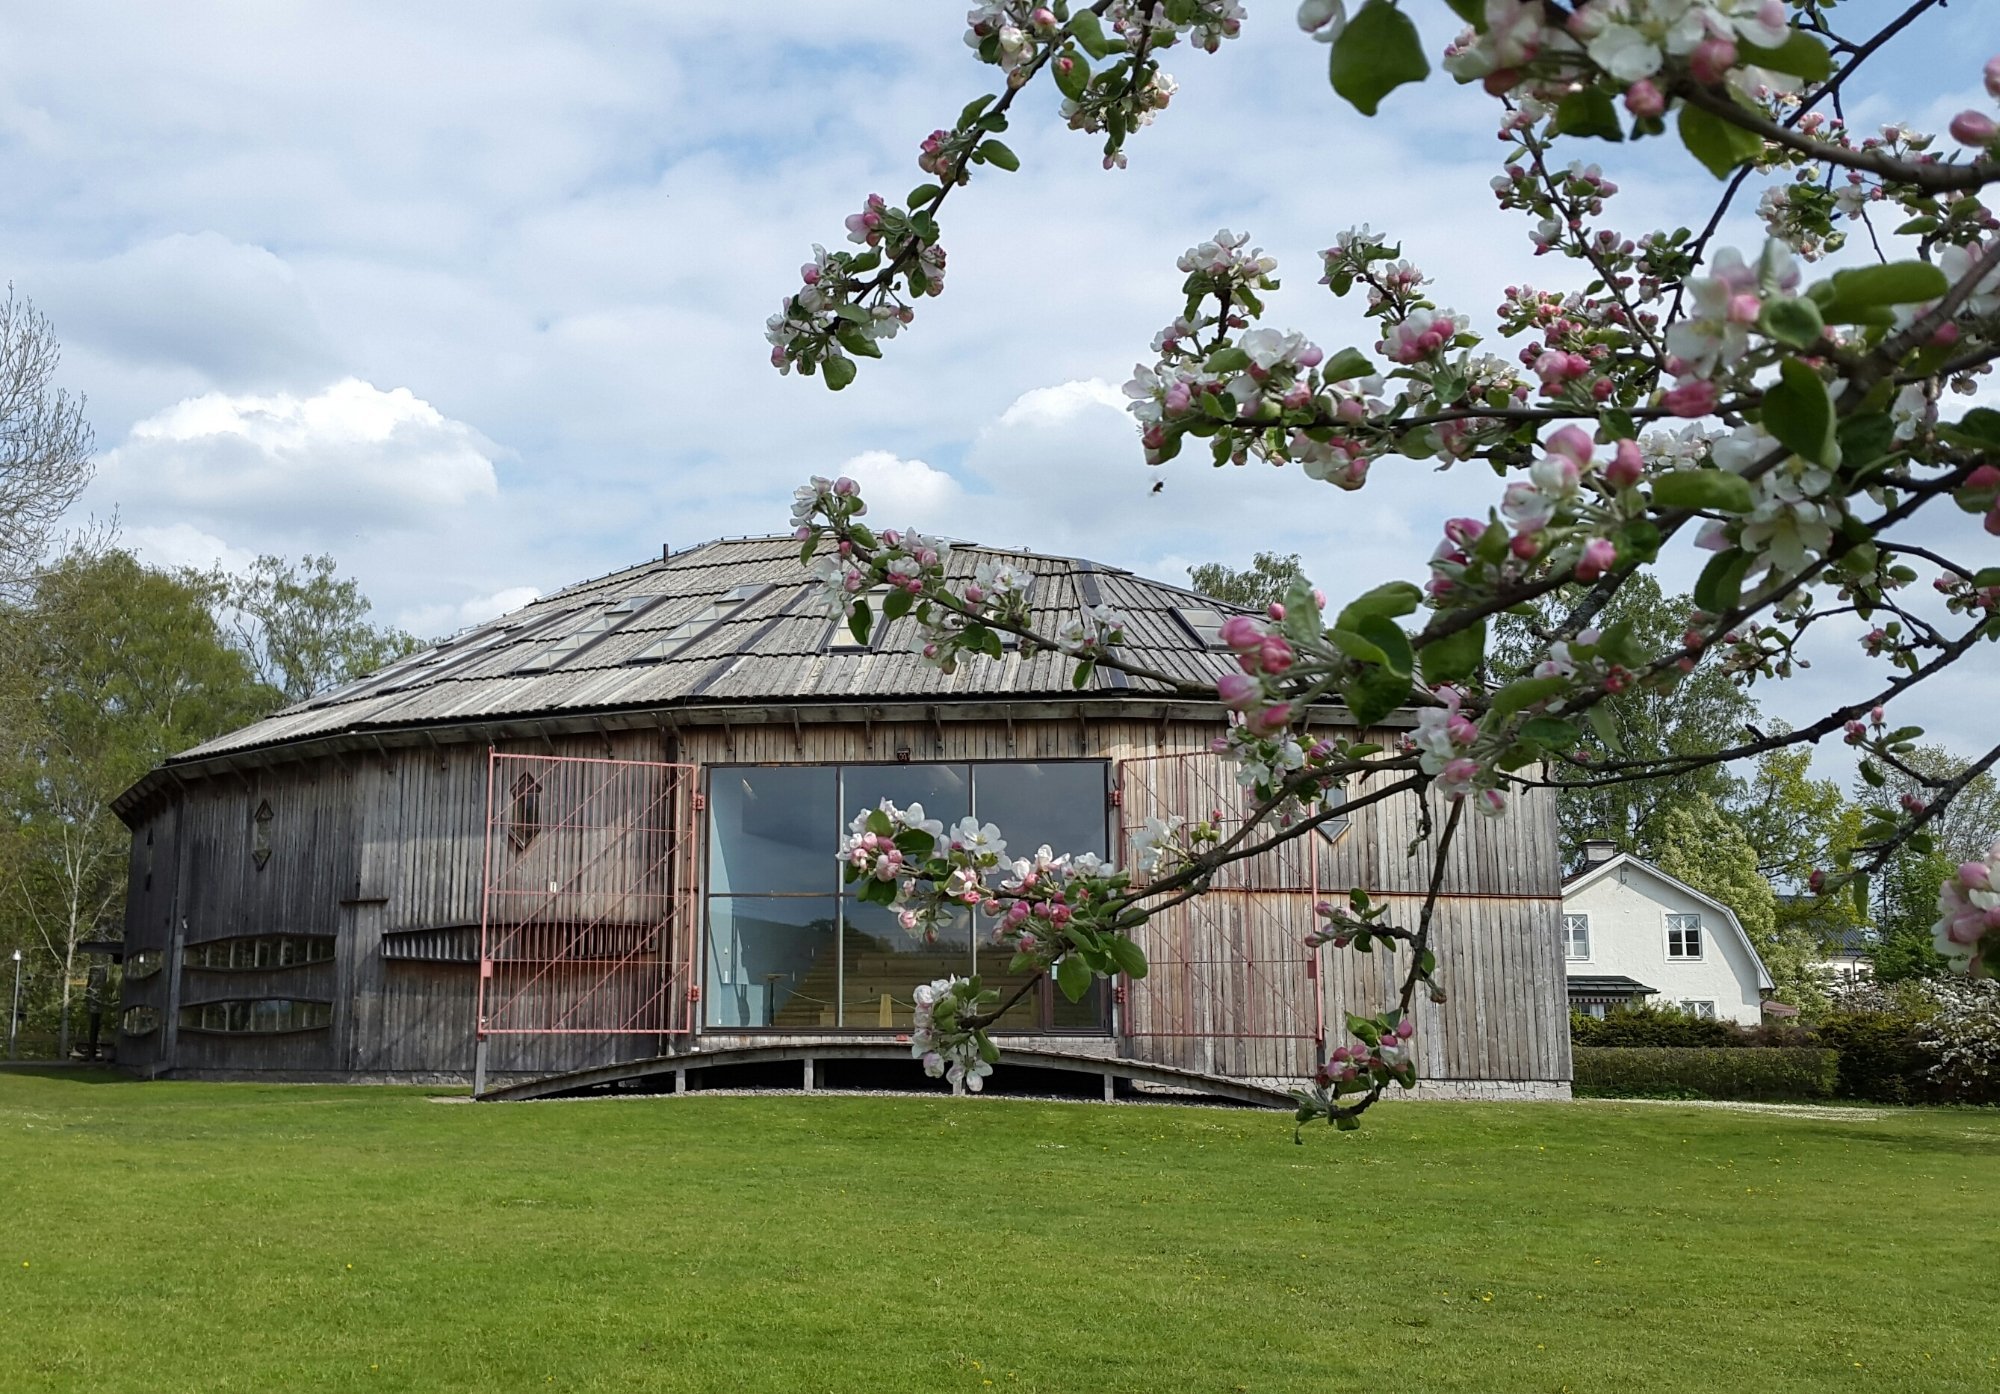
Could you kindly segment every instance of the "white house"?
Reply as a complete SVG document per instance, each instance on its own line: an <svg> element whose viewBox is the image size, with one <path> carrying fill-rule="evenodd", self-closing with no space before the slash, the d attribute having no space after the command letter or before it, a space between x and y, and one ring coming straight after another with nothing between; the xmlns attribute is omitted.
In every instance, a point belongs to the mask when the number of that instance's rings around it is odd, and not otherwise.
<svg viewBox="0 0 2000 1394"><path fill-rule="evenodd" d="M1701 1015L1728 1018L1750 1026L1762 1021L1762 996L1774 983L1732 911L1654 866L1603 842L1586 843L1584 869L1564 883L1563 933L1571 1008L1601 1017L1613 1004L1648 997Z"/></svg>

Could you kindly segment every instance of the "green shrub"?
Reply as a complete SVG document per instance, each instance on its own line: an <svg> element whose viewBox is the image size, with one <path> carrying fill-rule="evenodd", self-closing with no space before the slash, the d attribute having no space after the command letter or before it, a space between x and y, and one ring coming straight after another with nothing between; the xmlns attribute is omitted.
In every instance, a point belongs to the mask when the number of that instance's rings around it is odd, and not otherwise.
<svg viewBox="0 0 2000 1394"><path fill-rule="evenodd" d="M1575 1049L1574 1090L1578 1096L1680 1098L1775 1101L1807 1101L1832 1097L1838 1081L1838 1054L1835 1050L1809 1047L1730 1048L1724 1047L1579 1047Z"/></svg>
<svg viewBox="0 0 2000 1394"><path fill-rule="evenodd" d="M1931 1058L1918 1042L1924 1017L1901 1011L1853 1010L1831 1012L1819 1022L1814 1032L1820 1041L1839 1052L1837 1092L1843 1098L1897 1104L1944 1102L1946 1092L1929 1074Z"/></svg>
<svg viewBox="0 0 2000 1394"><path fill-rule="evenodd" d="M1723 1047L1741 1045L1742 1029L1732 1021L1697 1017L1674 1008L1640 1003L1616 1008L1600 1019L1573 1013L1571 1024L1572 1041L1575 1045L1594 1047Z"/></svg>

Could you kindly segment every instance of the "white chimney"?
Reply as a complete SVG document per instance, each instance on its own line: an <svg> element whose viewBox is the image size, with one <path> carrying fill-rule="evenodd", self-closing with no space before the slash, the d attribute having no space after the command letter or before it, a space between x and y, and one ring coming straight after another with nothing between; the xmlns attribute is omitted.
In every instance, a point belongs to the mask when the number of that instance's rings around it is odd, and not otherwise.
<svg viewBox="0 0 2000 1394"><path fill-rule="evenodd" d="M1582 845L1583 863L1586 868L1602 864L1619 855L1617 842L1607 839L1586 840Z"/></svg>

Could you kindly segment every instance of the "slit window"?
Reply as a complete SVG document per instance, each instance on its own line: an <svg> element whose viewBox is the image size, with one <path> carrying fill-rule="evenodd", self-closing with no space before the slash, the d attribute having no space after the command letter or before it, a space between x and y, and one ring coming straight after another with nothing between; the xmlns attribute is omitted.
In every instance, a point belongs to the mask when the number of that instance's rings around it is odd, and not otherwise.
<svg viewBox="0 0 2000 1394"><path fill-rule="evenodd" d="M539 804L541 785L537 777L528 773L523 773L513 782L507 820L507 834L509 845L517 856L526 852L541 830Z"/></svg>
<svg viewBox="0 0 2000 1394"><path fill-rule="evenodd" d="M331 1023L331 1004L321 1001L267 998L224 1001L190 1005L182 1008L179 1015L180 1030L226 1034L268 1035L327 1028Z"/></svg>
<svg viewBox="0 0 2000 1394"><path fill-rule="evenodd" d="M160 1023L160 1014L155 1008L148 1006L133 1006L124 1012L120 1025L122 1033L129 1036L138 1036L148 1034L156 1030Z"/></svg>
<svg viewBox="0 0 2000 1394"><path fill-rule="evenodd" d="M330 961L334 956L334 941L331 936L267 935L232 938L189 945L184 951L183 966L211 971L232 971L280 969Z"/></svg>
<svg viewBox="0 0 2000 1394"><path fill-rule="evenodd" d="M158 950L143 950L127 956L124 966L124 976L127 982L143 981L156 975L163 965L163 954Z"/></svg>

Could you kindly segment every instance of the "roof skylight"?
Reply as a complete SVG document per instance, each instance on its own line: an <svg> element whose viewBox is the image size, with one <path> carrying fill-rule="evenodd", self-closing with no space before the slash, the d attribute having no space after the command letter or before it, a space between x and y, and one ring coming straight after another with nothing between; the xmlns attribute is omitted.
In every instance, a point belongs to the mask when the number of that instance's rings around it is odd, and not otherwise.
<svg viewBox="0 0 2000 1394"><path fill-rule="evenodd" d="M734 587L628 657L625 662L629 664L656 663L679 654L750 602L771 589L770 583L750 583Z"/></svg>

